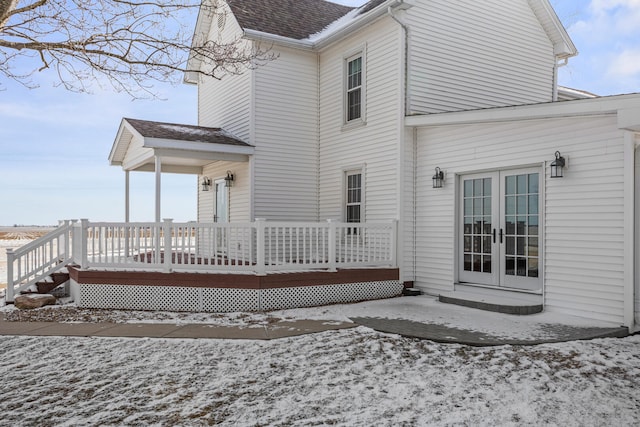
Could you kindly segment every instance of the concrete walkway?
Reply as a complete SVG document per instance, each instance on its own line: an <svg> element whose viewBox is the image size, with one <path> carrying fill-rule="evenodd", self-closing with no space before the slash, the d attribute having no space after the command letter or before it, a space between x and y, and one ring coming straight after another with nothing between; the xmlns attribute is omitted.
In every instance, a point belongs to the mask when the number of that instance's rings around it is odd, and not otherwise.
<svg viewBox="0 0 640 427"><path fill-rule="evenodd" d="M181 325L162 323L72 323L5 321L0 314L0 335L45 336L108 337L193 338L216 339L235 339L268 340L333 330L351 328L357 326L353 323L321 320L309 320L281 321L273 324L244 327L201 324L189 324Z"/></svg>
<svg viewBox="0 0 640 427"><path fill-rule="evenodd" d="M621 338L629 335L627 327L606 328L592 327L579 327L560 324L550 324L546 327L548 335L543 338L522 339L492 335L492 334L471 329L464 329L436 324L397 319L359 318L352 318L353 321L361 325L366 326L378 331L397 334L407 337L432 340L436 342L461 344L473 346L527 345L534 345L546 343L616 337Z"/></svg>
<svg viewBox="0 0 640 427"><path fill-rule="evenodd" d="M249 326L225 326L210 324L140 323L66 323L48 322L6 321L0 312L0 335L129 337L229 339L267 340L356 327L360 325L382 332L445 343L453 343L476 346L526 345L610 337L623 337L629 335L628 329L614 324L577 318L560 313L541 313L523 316L484 311L473 308L441 303L431 296L405 297L359 303L310 308L306 315L312 318L322 311L326 316L325 320L281 320L276 322ZM288 317L286 311L281 313L275 312L274 316ZM295 317L304 317L306 312L298 312ZM326 319L343 319L344 321L330 320Z"/></svg>

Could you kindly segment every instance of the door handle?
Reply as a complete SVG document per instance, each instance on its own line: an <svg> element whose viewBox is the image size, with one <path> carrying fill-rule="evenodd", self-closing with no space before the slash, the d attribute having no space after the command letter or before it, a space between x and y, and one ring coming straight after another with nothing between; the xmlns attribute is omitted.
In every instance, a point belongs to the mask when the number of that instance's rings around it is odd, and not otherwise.
<svg viewBox="0 0 640 427"><path fill-rule="evenodd" d="M503 229L501 227L499 234L500 238L500 242L502 245L503 241Z"/></svg>
<svg viewBox="0 0 640 427"><path fill-rule="evenodd" d="M496 230L497 229L493 228L492 232L493 240L494 245L496 242Z"/></svg>

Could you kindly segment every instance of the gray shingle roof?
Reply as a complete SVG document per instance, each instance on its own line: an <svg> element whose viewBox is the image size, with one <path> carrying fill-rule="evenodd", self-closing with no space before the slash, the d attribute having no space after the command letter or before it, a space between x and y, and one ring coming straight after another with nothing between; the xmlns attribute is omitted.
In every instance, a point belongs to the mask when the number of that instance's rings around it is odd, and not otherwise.
<svg viewBox="0 0 640 427"><path fill-rule="evenodd" d="M234 15L243 29L249 29L300 40L308 37L321 31L329 25L355 8L337 4L322 0L227 0ZM366 13L386 0L372 0L361 7L361 13Z"/></svg>
<svg viewBox="0 0 640 427"><path fill-rule="evenodd" d="M214 128L191 125L178 124L159 122L125 118L126 121L138 132L144 137L151 138L169 139L192 142L212 143L219 144L242 146L252 146L221 128Z"/></svg>

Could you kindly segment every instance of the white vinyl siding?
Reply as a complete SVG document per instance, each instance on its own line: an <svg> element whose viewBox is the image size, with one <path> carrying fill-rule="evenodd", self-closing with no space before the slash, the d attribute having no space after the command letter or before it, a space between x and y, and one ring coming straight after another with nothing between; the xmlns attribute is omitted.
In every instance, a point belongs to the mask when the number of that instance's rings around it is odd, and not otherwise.
<svg viewBox="0 0 640 427"><path fill-rule="evenodd" d="M403 95L402 86L402 60L403 41L399 25L389 18L385 18L339 43L335 44L321 52L320 67L320 219L339 219L343 217L343 172L357 165L363 165L363 179L366 183L364 198L365 202L361 216L362 221L376 221L398 218L398 166L401 143L401 122L399 118L402 110ZM343 85L344 60L351 53L365 46L364 85L367 92L362 114L366 117L366 124L355 127L343 127Z"/></svg>
<svg viewBox="0 0 640 427"><path fill-rule="evenodd" d="M544 301L546 309L602 320L622 323L624 291L623 274L624 269L623 134L618 130L615 115L598 117L554 119L493 124L423 128L418 130L417 211L417 285L432 294L452 290L456 275L454 259L456 204L456 175L487 170L500 170L525 166L544 165L543 247ZM564 179L549 179L549 166L557 149L569 160ZM447 178L443 189L431 189L431 178L435 165L446 171Z"/></svg>
<svg viewBox="0 0 640 427"><path fill-rule="evenodd" d="M203 192L200 185L198 191L198 222L214 223L215 207L215 180L225 178L227 169L234 174L233 186L229 188L229 222L246 222L250 221L249 193L251 188L250 181L250 166L249 162L221 162L213 162L203 168L203 174L211 179L212 184L208 192ZM202 181L201 175L198 182Z"/></svg>
<svg viewBox="0 0 640 427"><path fill-rule="evenodd" d="M198 86L198 121L200 126L219 127L232 133L246 142L251 143L251 103L252 79L250 70L246 70L241 74L237 75L233 74L225 75L219 80L209 77L201 77ZM209 177L212 181L211 191L203 192L198 188L198 222L213 222L215 193L213 183L216 179L226 176L226 171L230 170L236 175L234 185L230 190L230 197L229 220L234 222L251 220L250 196L251 192L250 162L225 162L221 161L211 163L203 168L203 175ZM232 15L228 14L224 20L222 34L218 35L218 19L214 18L211 28L210 39L218 41L228 41L233 40L241 35L242 31Z"/></svg>
<svg viewBox="0 0 640 427"><path fill-rule="evenodd" d="M316 221L318 217L317 177L318 159L318 64L317 54L283 48L279 48L274 52L278 55L277 59L255 70L255 107L253 118L255 125L254 138L255 150L255 206L255 216L273 220Z"/></svg>
<svg viewBox="0 0 640 427"><path fill-rule="evenodd" d="M553 96L554 57L552 44L526 0L460 0L455 2L448 0L431 0L416 3L407 12L406 21L410 26L410 112L415 113L432 113L551 101Z"/></svg>
<svg viewBox="0 0 640 427"><path fill-rule="evenodd" d="M250 142L251 89L251 70L245 70L240 74L224 74L220 80L209 77L202 76L198 85L198 122L200 126L221 127L247 142ZM220 37L218 33L218 20L214 18L209 39L227 42L234 40L242 35L242 30L230 13L226 18Z"/></svg>

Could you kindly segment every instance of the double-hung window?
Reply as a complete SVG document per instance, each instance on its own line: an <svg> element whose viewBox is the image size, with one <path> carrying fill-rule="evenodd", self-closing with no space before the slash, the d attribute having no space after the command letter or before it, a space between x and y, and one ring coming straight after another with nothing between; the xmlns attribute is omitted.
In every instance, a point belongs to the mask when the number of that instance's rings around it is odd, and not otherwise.
<svg viewBox="0 0 640 427"><path fill-rule="evenodd" d="M362 175L361 171L348 171L346 174L346 223L357 223L361 222L362 204Z"/></svg>
<svg viewBox="0 0 640 427"><path fill-rule="evenodd" d="M345 122L350 122L358 119L362 119L363 95L363 57L362 53L359 53L346 59L346 83L345 106Z"/></svg>

